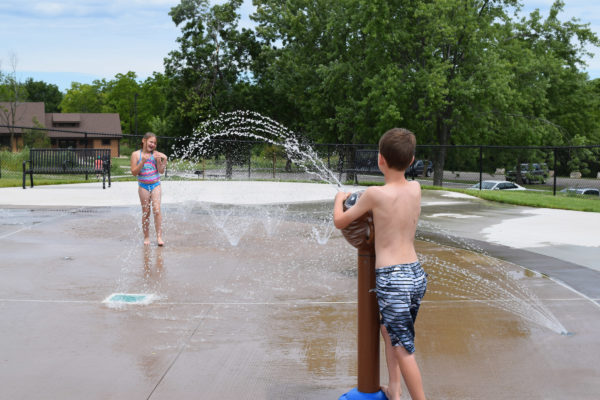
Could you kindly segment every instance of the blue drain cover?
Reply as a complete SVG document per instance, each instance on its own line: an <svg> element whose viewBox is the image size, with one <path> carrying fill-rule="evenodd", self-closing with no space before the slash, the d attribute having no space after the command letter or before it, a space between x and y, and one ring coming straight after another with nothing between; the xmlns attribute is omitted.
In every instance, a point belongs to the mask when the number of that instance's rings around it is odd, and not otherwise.
<svg viewBox="0 0 600 400"><path fill-rule="evenodd" d="M105 299L102 303L123 304L143 304L141 305L150 304L154 300L156 296L152 294L138 294L118 293L114 293Z"/></svg>

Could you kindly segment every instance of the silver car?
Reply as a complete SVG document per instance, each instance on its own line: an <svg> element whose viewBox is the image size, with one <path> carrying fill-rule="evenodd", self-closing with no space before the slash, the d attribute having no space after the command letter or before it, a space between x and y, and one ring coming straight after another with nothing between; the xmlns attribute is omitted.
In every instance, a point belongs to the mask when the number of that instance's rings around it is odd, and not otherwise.
<svg viewBox="0 0 600 400"><path fill-rule="evenodd" d="M580 195L585 195L600 196L600 190L595 188L566 188L561 190L562 193L566 193Z"/></svg>
<svg viewBox="0 0 600 400"><path fill-rule="evenodd" d="M485 180L481 182L481 189L484 190L528 190L514 182L506 181ZM478 183L468 188L469 189L480 190L480 184Z"/></svg>

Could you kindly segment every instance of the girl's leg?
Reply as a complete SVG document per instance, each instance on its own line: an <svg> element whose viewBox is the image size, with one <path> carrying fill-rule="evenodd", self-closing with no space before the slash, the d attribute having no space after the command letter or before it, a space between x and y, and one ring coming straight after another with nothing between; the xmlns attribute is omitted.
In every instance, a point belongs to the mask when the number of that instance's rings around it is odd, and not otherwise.
<svg viewBox="0 0 600 400"><path fill-rule="evenodd" d="M394 353L394 347L392 346L390 337L384 325L381 325L381 330L385 345L385 353L387 366L389 377L388 386L381 386L388 400L399 400L401 397L402 389L401 385L402 375L399 363Z"/></svg>
<svg viewBox="0 0 600 400"><path fill-rule="evenodd" d="M150 210L151 193L145 189L140 186L138 188L138 192L141 204L142 210L142 228L144 236L144 245L149 245L150 241L149 236Z"/></svg>
<svg viewBox="0 0 600 400"><path fill-rule="evenodd" d="M153 189L151 193L151 197L152 207L154 215L154 222L156 233L157 239L157 243L159 246L163 246L164 242L162 239L162 225L161 202L161 196L162 190L160 184Z"/></svg>

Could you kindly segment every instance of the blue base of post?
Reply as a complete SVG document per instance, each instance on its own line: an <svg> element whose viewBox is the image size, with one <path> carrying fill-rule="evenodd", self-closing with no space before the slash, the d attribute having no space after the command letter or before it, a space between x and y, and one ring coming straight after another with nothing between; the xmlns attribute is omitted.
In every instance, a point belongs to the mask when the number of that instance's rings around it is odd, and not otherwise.
<svg viewBox="0 0 600 400"><path fill-rule="evenodd" d="M356 387L349 392L341 396L338 400L387 400L387 398L381 390L377 392L373 393L367 393L359 392Z"/></svg>

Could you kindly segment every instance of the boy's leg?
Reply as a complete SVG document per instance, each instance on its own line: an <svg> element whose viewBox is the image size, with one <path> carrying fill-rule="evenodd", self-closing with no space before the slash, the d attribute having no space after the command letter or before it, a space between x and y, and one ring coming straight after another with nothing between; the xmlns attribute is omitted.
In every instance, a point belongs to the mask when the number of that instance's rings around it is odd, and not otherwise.
<svg viewBox="0 0 600 400"><path fill-rule="evenodd" d="M424 400L426 399L423 387L421 374L414 355L410 353L401 345L399 346L392 347L392 353L401 371L402 376L409 392L412 400Z"/></svg>
<svg viewBox="0 0 600 400"><path fill-rule="evenodd" d="M384 325L381 325L381 330L385 345L385 354L389 378L387 386L382 385L382 389L388 399L389 400L399 400L401 397L402 389L401 385L402 375L401 370L393 349L389 335Z"/></svg>
<svg viewBox="0 0 600 400"><path fill-rule="evenodd" d="M157 244L161 247L164 243L162 239L162 225L161 202L161 185L158 185L152 190L151 195L152 207L154 215L154 222L157 238Z"/></svg>
<svg viewBox="0 0 600 400"><path fill-rule="evenodd" d="M140 186L138 188L138 192L141 204L142 210L142 227L144 238L144 244L147 245L150 243L149 235L150 211L150 192Z"/></svg>

